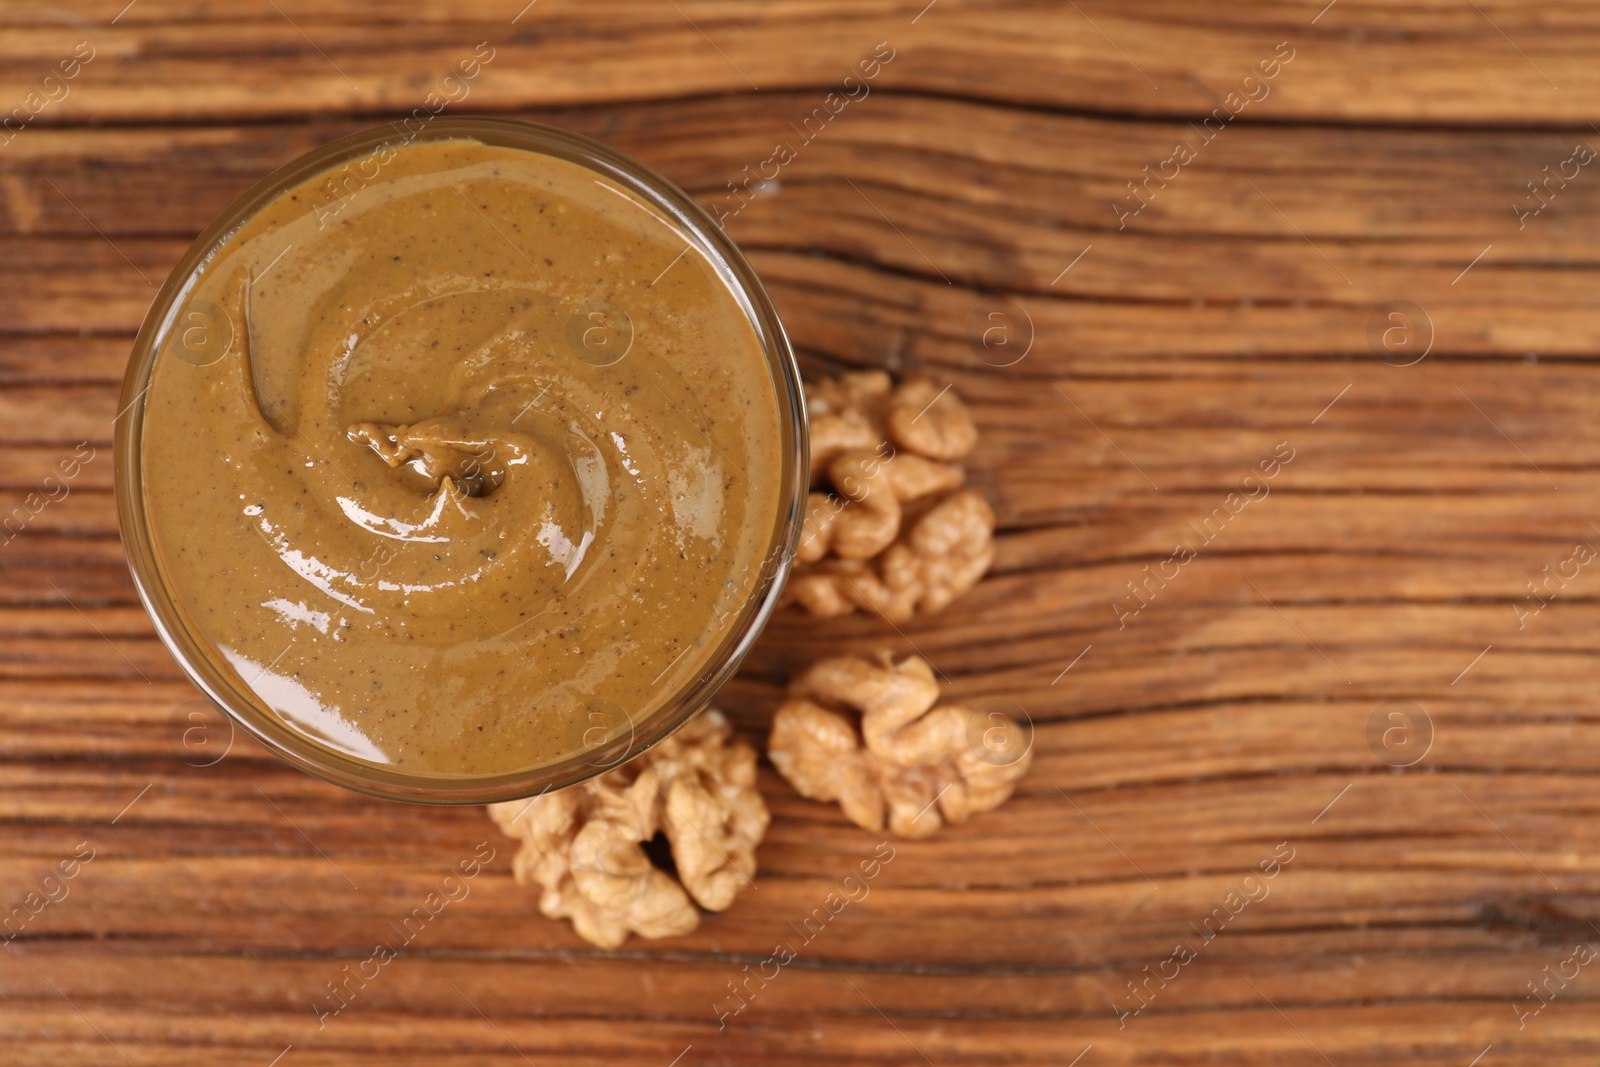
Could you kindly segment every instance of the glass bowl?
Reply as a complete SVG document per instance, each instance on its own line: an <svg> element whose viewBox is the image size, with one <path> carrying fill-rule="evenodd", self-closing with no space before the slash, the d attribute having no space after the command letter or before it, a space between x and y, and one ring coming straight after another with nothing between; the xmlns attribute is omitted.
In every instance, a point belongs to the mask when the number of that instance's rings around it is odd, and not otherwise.
<svg viewBox="0 0 1600 1067"><path fill-rule="evenodd" d="M431 804L480 804L521 798L575 784L640 755L706 707L719 687L734 673L775 608L790 569L801 528L808 485L808 431L800 379L790 345L770 299L748 262L714 220L683 191L641 163L583 136L538 124L494 118L436 118L418 133L385 126L341 138L291 162L257 183L199 235L163 284L137 335L124 382L114 436L115 486L119 523L134 583L162 641L195 686L260 745L293 766L332 783L378 797ZM153 539L141 476L146 396L159 353L174 330L191 289L217 248L233 231L275 197L312 177L387 146L461 137L559 158L591 169L642 199L714 266L748 318L767 359L779 413L780 462L769 474L777 486L778 506L763 564L721 641L709 654L703 669L646 714L623 729L609 729L564 759L532 768L488 775L456 776L410 773L342 753L285 724L215 652L173 592Z"/></svg>

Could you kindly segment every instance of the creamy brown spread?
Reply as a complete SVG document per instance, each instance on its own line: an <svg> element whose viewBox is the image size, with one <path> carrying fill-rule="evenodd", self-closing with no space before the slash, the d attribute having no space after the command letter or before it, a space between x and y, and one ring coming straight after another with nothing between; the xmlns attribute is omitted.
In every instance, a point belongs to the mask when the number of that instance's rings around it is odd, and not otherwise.
<svg viewBox="0 0 1600 1067"><path fill-rule="evenodd" d="M295 729L347 754L419 775L497 774L552 762L628 730L699 673L756 585L779 509L780 422L772 373L746 310L715 264L657 209L592 169L533 152L455 138L381 149L349 166L365 183L329 211L325 173L285 191L220 242L180 305L151 377L142 441L145 503L164 578L196 630L265 707Z"/></svg>

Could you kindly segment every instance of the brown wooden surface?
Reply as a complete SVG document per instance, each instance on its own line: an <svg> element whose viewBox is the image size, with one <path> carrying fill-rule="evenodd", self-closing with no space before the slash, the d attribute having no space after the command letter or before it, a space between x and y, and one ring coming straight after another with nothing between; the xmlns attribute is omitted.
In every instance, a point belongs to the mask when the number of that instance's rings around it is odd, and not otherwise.
<svg viewBox="0 0 1600 1067"><path fill-rule="evenodd" d="M0 492L9 511L83 440L98 454L0 555L0 900L9 911L84 840L96 856L0 955L0 1062L7 1064L671 1064L883 1063L1581 1065L1600 1060L1600 966L1584 967L1533 1017L1529 989L1600 934L1600 719L1594 711L1600 568L1587 566L1519 629L1527 582L1600 538L1599 166L1590 164L1520 230L1512 207L1580 141L1600 144L1600 9L1589 3L1486 0L1048 3L900 0L538 0L422 4L351 0L109 1L0 7L0 110L12 108L82 39L97 52L59 100L0 150ZM897 57L729 226L770 287L809 371L867 365L922 369L970 398L985 436L971 465L1002 521L995 573L947 614L896 629L871 619L778 622L720 701L758 742L789 671L838 649L920 650L961 697L1015 700L1037 725L1035 768L1007 807L924 843L900 843L895 861L722 1031L714 1008L878 842L762 771L774 818L755 889L689 937L598 952L546 919L509 877L509 847L479 810L433 811L372 801L311 781L239 741L218 765L196 768L177 720L192 697L134 598L115 530L109 441L124 358L154 288L199 229L260 175L332 136L406 114L481 40L497 49L460 111L530 116L600 137L656 167L712 206L882 40ZM310 1006L484 839L500 850L490 869L321 1031ZM1110 604L1282 440L1296 459L1124 629ZM1296 57L1124 230L1110 205L1283 40ZM1377 358L1367 337L1375 307L1396 299L1423 306L1436 334L1427 359L1400 369ZM1436 731L1428 756L1406 769L1368 740L1368 718L1387 700L1414 700ZM1212 942L1195 928L1282 841L1295 858ZM1183 941L1198 955L1122 1029L1111 1006ZM977 340L992 311L1034 343L1015 365Z"/></svg>

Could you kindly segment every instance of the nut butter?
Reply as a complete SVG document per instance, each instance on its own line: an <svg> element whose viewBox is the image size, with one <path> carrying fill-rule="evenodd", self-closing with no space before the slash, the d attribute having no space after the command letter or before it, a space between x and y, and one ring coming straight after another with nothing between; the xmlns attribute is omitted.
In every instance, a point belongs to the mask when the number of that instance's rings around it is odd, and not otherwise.
<svg viewBox="0 0 1600 1067"><path fill-rule="evenodd" d="M797 377L770 304L739 254L683 194L624 158L558 131L490 120L449 120L410 142L361 134L251 194L201 240L158 300L130 369L118 489L137 580L163 633L192 677L268 745L306 768L361 789L413 799L483 800L576 780L640 751L698 709L736 664L769 610L787 564L806 469Z"/></svg>

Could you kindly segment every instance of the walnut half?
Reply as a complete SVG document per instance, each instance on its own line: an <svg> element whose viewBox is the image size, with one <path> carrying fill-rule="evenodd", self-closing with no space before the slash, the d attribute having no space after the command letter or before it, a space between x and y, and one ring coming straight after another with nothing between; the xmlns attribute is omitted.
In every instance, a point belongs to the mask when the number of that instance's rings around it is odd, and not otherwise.
<svg viewBox="0 0 1600 1067"><path fill-rule="evenodd" d="M981 495L963 488L966 472L954 462L975 448L978 430L968 410L950 386L940 387L927 378L912 378L895 386L883 371L849 373L808 384L813 489L807 497L804 527L784 603L796 603L812 616L838 616L861 610L876 612L895 622L940 610L979 581L994 560L994 512Z"/></svg>
<svg viewBox="0 0 1600 1067"><path fill-rule="evenodd" d="M801 795L824 802L837 801L848 818L863 828L916 838L934 834L944 822L960 823L972 814L993 809L1008 799L1031 762L1031 737L1009 716L956 705L937 705L940 689L926 660L913 656L896 665L885 653L876 662L848 655L819 661L790 684L790 697L775 714L767 752L775 767Z"/></svg>
<svg viewBox="0 0 1600 1067"><path fill-rule="evenodd" d="M517 881L541 886L540 909L549 919L569 918L577 935L605 949L620 947L632 932L648 938L678 936L694 930L701 920L696 905L712 911L725 910L756 873L755 849L766 831L770 816L755 787L756 751L743 742L729 740L731 729L722 713L710 708L639 759L575 786L529 799L489 805L489 814L505 833L523 840L512 867ZM670 846L677 878L652 864L642 845L661 832Z"/></svg>

